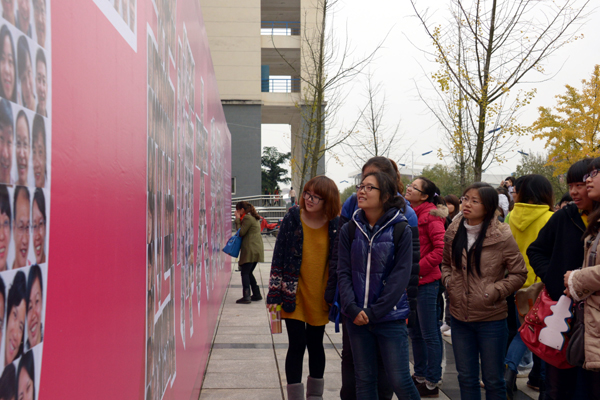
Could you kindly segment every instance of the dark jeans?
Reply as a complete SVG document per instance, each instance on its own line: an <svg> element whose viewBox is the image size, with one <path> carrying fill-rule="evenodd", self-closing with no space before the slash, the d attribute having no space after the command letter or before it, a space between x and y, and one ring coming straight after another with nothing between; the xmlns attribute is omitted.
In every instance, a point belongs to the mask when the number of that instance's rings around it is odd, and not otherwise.
<svg viewBox="0 0 600 400"><path fill-rule="evenodd" d="M342 375L342 386L340 390L340 400L357 400L356 393L356 382L353 356L350 341L346 327L347 323L353 324L346 317L342 316L342 359L341 363ZM383 364L379 346L377 346L378 377L377 384L379 400L391 400L393 397L393 389L389 383Z"/></svg>
<svg viewBox="0 0 600 400"><path fill-rule="evenodd" d="M582 368L560 369L546 363L546 400L600 400L600 372L587 371Z"/></svg>
<svg viewBox="0 0 600 400"><path fill-rule="evenodd" d="M430 283L419 286L418 290L416 320L414 326L409 331L412 344L414 363L414 375L420 377L424 377L429 383L437 383L441 380L442 370L441 366L443 350L441 333L436 312L439 287L439 281Z"/></svg>
<svg viewBox="0 0 600 400"><path fill-rule="evenodd" d="M349 321L346 327L350 341L354 358L356 385L356 397L361 400L367 400L378 399L377 386L378 374L377 358L373 356L377 351L378 344L382 359L388 379L399 399L420 399L419 393L414 384L410 375L409 358L408 337L406 324L404 320L399 320L358 326Z"/></svg>
<svg viewBox="0 0 600 400"><path fill-rule="evenodd" d="M257 282L253 274L253 272L257 265L257 262L250 263L245 263L239 266L241 273L242 285L244 289L249 289L252 287L257 286Z"/></svg>
<svg viewBox="0 0 600 400"><path fill-rule="evenodd" d="M287 382L289 384L301 383L302 379L302 371L305 349L308 349L309 357L309 374L311 378L322 379L324 374L325 366L325 354L323 344L323 339L325 326L312 326L302 321L291 319L285 319L289 345L286 357L285 369Z"/></svg>
<svg viewBox="0 0 600 400"><path fill-rule="evenodd" d="M486 392L486 399L506 400L506 388L504 378L504 360L508 331L506 319L498 321L482 322L464 322L452 317L451 333L453 349L462 400L481 400L481 389L479 383L479 367L481 359L481 373Z"/></svg>

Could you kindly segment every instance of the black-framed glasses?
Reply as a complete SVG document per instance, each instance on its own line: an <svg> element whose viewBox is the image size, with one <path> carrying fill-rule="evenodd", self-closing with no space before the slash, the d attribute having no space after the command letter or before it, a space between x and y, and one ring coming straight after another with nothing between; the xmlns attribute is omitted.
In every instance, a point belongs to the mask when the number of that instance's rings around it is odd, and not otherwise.
<svg viewBox="0 0 600 400"><path fill-rule="evenodd" d="M597 176L599 171L596 169L593 170L587 174L584 175L583 180L584 182L587 181L588 178L592 178L593 179Z"/></svg>
<svg viewBox="0 0 600 400"><path fill-rule="evenodd" d="M305 200L309 200L315 204L315 205L319 204L319 202L323 200L323 198L313 195L306 191L303 192L303 197Z"/></svg>
<svg viewBox="0 0 600 400"><path fill-rule="evenodd" d="M408 184L410 185L407 185L407 189L409 188L415 190L416 190L422 194L424 193L424 192L413 185L412 184Z"/></svg>
<svg viewBox="0 0 600 400"><path fill-rule="evenodd" d="M378 190L380 190L381 189L372 185L357 185L356 188L357 192L359 192L362 190L363 190L367 193L371 192L373 189Z"/></svg>

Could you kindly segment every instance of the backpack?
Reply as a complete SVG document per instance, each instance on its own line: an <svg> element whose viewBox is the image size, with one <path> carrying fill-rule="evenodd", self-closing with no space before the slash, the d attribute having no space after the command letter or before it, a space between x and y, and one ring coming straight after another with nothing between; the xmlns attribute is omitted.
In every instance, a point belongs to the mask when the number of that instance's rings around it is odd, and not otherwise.
<svg viewBox="0 0 600 400"><path fill-rule="evenodd" d="M341 311L340 299L339 294L339 289L336 284L336 289L333 302L330 308L329 316L329 320L335 323L335 332L339 334L339 326ZM395 224L393 232L394 251L396 250L403 235L405 229L408 225L407 221L402 221L402 222ZM357 226L355 220L351 220L347 223L350 223L349 228L350 248L355 237L356 230Z"/></svg>

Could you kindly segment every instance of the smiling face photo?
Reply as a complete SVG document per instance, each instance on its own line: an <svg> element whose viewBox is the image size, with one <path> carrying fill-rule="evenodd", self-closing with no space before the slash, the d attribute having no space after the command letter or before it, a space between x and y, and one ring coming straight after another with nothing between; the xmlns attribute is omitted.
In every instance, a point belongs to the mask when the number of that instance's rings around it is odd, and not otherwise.
<svg viewBox="0 0 600 400"><path fill-rule="evenodd" d="M13 223L15 227L14 242L15 254L15 258L12 269L22 268L28 265L28 256L30 240L30 194L28 188L23 186L17 186L14 193L14 210L15 210Z"/></svg>
<svg viewBox="0 0 600 400"><path fill-rule="evenodd" d="M28 182L29 163L30 153L30 136L29 121L24 111L21 109L17 115L16 124L16 153L17 175L17 185L27 186Z"/></svg>

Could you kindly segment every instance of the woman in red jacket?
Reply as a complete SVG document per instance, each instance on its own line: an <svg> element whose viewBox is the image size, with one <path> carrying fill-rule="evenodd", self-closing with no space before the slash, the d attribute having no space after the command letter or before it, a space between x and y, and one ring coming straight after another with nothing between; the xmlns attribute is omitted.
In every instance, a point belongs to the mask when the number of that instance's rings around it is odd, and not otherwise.
<svg viewBox="0 0 600 400"><path fill-rule="evenodd" d="M443 257L445 222L448 212L437 186L427 178L419 177L411 184L407 186L405 198L410 202L418 218L418 224L420 247L420 265L416 320L413 327L409 329L413 349L414 363L414 373L413 378L422 397L438 397L442 371L442 340L437 317L437 299L441 275L440 265Z"/></svg>

